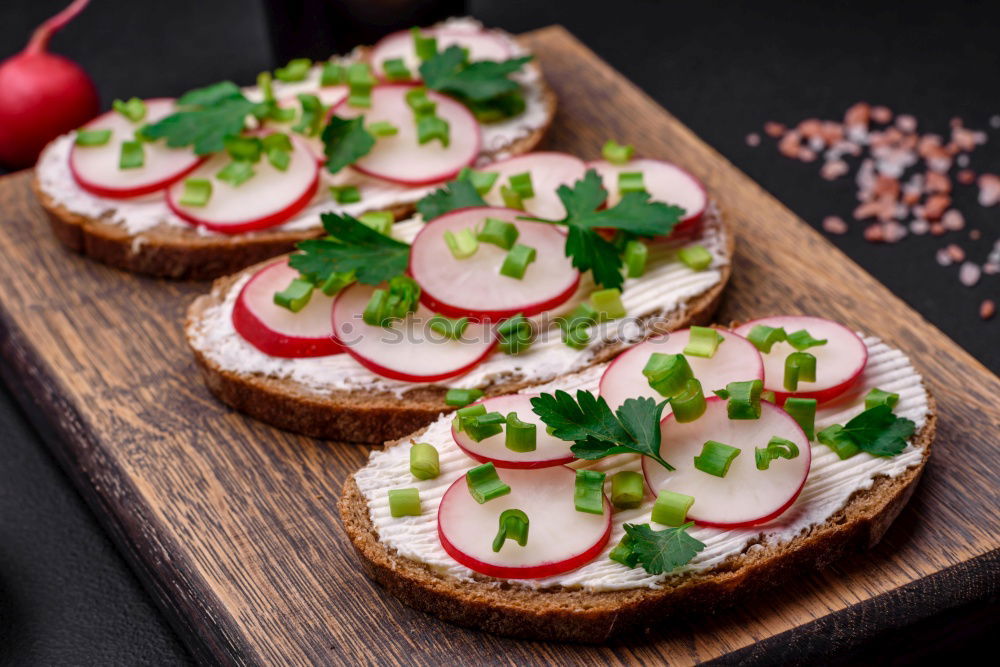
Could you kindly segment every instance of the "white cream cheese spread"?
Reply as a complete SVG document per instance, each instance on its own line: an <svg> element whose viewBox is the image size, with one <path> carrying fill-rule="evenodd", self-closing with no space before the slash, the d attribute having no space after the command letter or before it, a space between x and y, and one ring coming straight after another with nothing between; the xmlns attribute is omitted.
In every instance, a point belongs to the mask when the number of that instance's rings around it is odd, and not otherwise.
<svg viewBox="0 0 1000 667"><path fill-rule="evenodd" d="M579 569L547 578L521 581L522 585L541 590L557 586L595 591L607 591L640 588L657 588L669 578L684 572L706 570L747 549L754 550L785 543L829 519L846 504L856 491L870 488L878 476L895 477L921 462L924 451L910 443L902 453L893 457L874 457L864 452L843 461L826 446L813 442L811 468L804 488L794 504L776 520L753 528L728 530L705 527L693 527L689 533L707 546L687 565L674 572L653 576L640 567L631 569L608 558L608 554L624 535L623 523L646 523L651 520L652 498L637 509L615 512L610 541L601 555ZM371 453L370 462L355 475L358 487L367 500L372 521L381 541L404 557L427 564L435 570L461 580L482 579L471 570L457 563L441 548L437 531L437 511L442 495L457 478L479 463L465 455L451 439L451 416L441 416L417 440L434 445L439 450L441 474L435 479L423 481L414 479L409 470L409 448L406 444ZM920 376L903 353L872 337L863 337L870 354L867 365L856 386L849 393L817 411L816 424L817 431L835 423L843 423L864 409L864 394L875 387L901 395L893 412L914 421L919 432L928 417L928 397ZM423 512L420 516L396 518L390 516L387 494L388 489L411 487L418 488ZM596 391L604 364L529 391L575 390L579 388ZM581 466L608 472L608 480L617 470L641 470L639 455L620 455Z"/></svg>

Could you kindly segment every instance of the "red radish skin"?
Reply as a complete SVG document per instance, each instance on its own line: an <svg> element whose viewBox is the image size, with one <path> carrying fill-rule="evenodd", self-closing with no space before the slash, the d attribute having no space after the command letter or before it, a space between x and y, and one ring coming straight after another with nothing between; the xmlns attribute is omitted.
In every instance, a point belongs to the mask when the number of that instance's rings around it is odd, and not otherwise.
<svg viewBox="0 0 1000 667"><path fill-rule="evenodd" d="M418 233L411 246L409 272L422 287L421 301L428 308L449 317L469 317L478 321L502 319L520 313L531 316L557 307L572 297L578 289L580 275L564 253L565 237L551 224L517 220L522 212L510 209L492 208L469 208L450 212L426 224ZM462 229L481 227L487 217L500 219L514 224L520 232L517 242L534 247L537 252L537 259L529 265L522 280L505 276L498 273L508 251L493 244L481 243L473 256L458 260L450 253L444 240L445 231L457 232Z"/></svg>
<svg viewBox="0 0 1000 667"><path fill-rule="evenodd" d="M592 168L598 171L609 194L606 206L614 206L621 199L618 188L618 173L639 171L644 174L644 184L652 200L680 206L686 210L684 216L668 236L679 236L692 232L698 227L708 203L708 194L703 184L688 171L672 163L653 159L640 158L634 159L623 165L618 165L602 160L587 162L587 168Z"/></svg>
<svg viewBox="0 0 1000 667"><path fill-rule="evenodd" d="M23 168L33 164L44 146L58 136L80 126L97 114L100 106L97 91L91 79L80 66L66 58L47 51L51 36L79 14L88 4L90 0L76 0L37 28L24 50L0 63L0 162L10 168Z"/></svg>
<svg viewBox="0 0 1000 667"><path fill-rule="evenodd" d="M144 101L147 107L147 116L138 123L133 123L115 111L108 111L85 125L82 130L112 129L112 137L105 146L85 147L73 145L69 158L70 170L77 183L85 190L98 196L116 199L125 199L143 196L160 191L187 175L203 163L207 158L195 155L189 148L170 148L161 142L144 144L145 164L137 169L122 170L118 168L119 153L123 137L131 139L135 130L147 123L156 121L173 113L175 107L173 98L155 98Z"/></svg>
<svg viewBox="0 0 1000 667"><path fill-rule="evenodd" d="M605 496L603 516L575 511L574 502L575 471L563 465L534 470L499 470L499 477L511 487L511 493L479 505L470 496L464 475L458 478L445 493L438 508L438 535L442 547L457 562L481 574L504 579L533 579L553 576L574 570L592 561L601 554L610 537L612 524L612 508ZM529 532L527 546L522 547L509 539L497 554L491 551L491 545L499 526L499 513L510 508L522 509L529 517Z"/></svg>
<svg viewBox="0 0 1000 667"><path fill-rule="evenodd" d="M784 410L770 403L762 402L762 414L760 420L730 420L727 415L726 402L714 396L707 399L706 413L694 422L678 424L672 414L661 421L662 443L660 455L677 470L670 471L647 457L643 457L642 465L648 488L655 498L659 490L666 489L694 497L695 501L688 513L688 518L700 525L726 529L744 528L769 522L781 516L797 499L807 479L811 463L811 450L809 442L801 428ZM693 458L701 453L702 445L710 439L741 449L723 479L694 468ZM795 442L800 454L794 459L774 459L767 470L757 470L755 462L755 447L764 447L773 435Z"/></svg>
<svg viewBox="0 0 1000 667"><path fill-rule="evenodd" d="M745 336L758 324L784 328L788 334L805 328L816 339L829 339L827 345L810 348L805 351L817 357L817 382L799 382L799 390L791 393L784 388L784 361L796 349L786 342L775 343L769 354L762 354L765 371L765 388L775 392L777 404L782 405L788 397L814 398L821 404L836 398L857 383L867 363L868 355L867 346L854 332L839 323L823 318L808 316L774 316L751 321L736 328L735 332Z"/></svg>
<svg viewBox="0 0 1000 667"><path fill-rule="evenodd" d="M271 356L285 358L319 357L342 353L343 349L333 337L330 313L334 297L327 296L318 290L314 290L309 302L300 312L294 313L274 303L273 295L284 288L300 274L287 265L287 259L266 266L251 278L243 287L234 306L232 321L237 333L260 351Z"/></svg>
<svg viewBox="0 0 1000 667"><path fill-rule="evenodd" d="M650 339L625 351L613 360L606 369L600 381L599 392L607 401L612 409L616 409L628 398L645 396L659 400L664 399L649 384L642 371L652 353L673 354L682 353L690 338L690 329L684 329ZM754 345L741 336L732 332L719 330L725 339L718 347L712 358L686 356L694 375L702 384L703 391L708 397L714 389L723 389L730 382L764 379L764 366L760 353Z"/></svg>
<svg viewBox="0 0 1000 667"><path fill-rule="evenodd" d="M577 157L564 153L552 151L537 151L495 162L483 168L482 171L498 173L497 182L483 198L491 206L504 206L500 188L507 185L511 176L526 172L531 173L534 196L523 201L526 214L547 219L563 219L566 214L565 209L556 192L560 185L572 186L577 181L583 178L586 172L586 164Z"/></svg>
<svg viewBox="0 0 1000 667"><path fill-rule="evenodd" d="M366 125L381 121L389 122L397 128L397 135L378 138L371 152L357 160L352 167L361 173L388 181L409 186L427 185L452 179L464 167L471 165L479 155L481 144L480 126L470 111L456 100L429 90L428 97L437 103L436 114L450 124L450 145L446 148L439 141L434 140L422 146L418 144L415 119L412 111L405 99L406 92L416 86L396 84L383 84L375 87L372 92L372 107L368 109L351 107L346 100L333 109L337 116L349 118L364 114Z"/></svg>
<svg viewBox="0 0 1000 667"><path fill-rule="evenodd" d="M375 374L391 379L417 383L436 382L461 375L471 370L484 360L495 348L495 339L492 330L483 324L471 322L464 332L462 341L442 341L438 335L428 332L427 323L434 313L422 306L401 324L388 328L369 325L362 321L362 314L375 288L367 285L355 284L341 291L334 302L332 314L334 336L348 354Z"/></svg>
<svg viewBox="0 0 1000 667"><path fill-rule="evenodd" d="M320 175L319 164L301 139L292 136L293 149L290 167L284 172L274 169L264 157L254 165L256 176L238 186L233 186L214 177L230 160L223 154L215 155L190 174L191 178L211 179L213 187L212 197L206 207L187 207L179 203L184 191L183 181L178 181L167 190L166 200L169 207L177 216L193 225L226 234L234 234L269 228L286 222L307 206L316 194Z"/></svg>
<svg viewBox="0 0 1000 667"><path fill-rule="evenodd" d="M482 463L493 462L497 468L516 469L535 469L567 464L577 459L569 450L572 443L555 438L546 432L546 425L532 410L530 400L539 394L512 394L485 399L476 403L484 405L488 412L499 412L505 416L511 412L516 412L519 420L536 424L536 450L529 452L518 452L508 449L505 444L506 430L502 433L476 442L463 432L459 432L452 428L452 436L457 446L470 457Z"/></svg>
<svg viewBox="0 0 1000 667"><path fill-rule="evenodd" d="M506 40L498 35L485 31L463 31L443 27L422 30L426 34L436 36L439 52L455 44L469 50L471 61L491 60L502 61L511 57L511 52ZM403 30L385 36L374 45L370 51L369 60L373 70L380 79L386 79L382 66L385 60L402 58L414 81L420 79L418 68L420 64L414 49L412 36L409 30Z"/></svg>

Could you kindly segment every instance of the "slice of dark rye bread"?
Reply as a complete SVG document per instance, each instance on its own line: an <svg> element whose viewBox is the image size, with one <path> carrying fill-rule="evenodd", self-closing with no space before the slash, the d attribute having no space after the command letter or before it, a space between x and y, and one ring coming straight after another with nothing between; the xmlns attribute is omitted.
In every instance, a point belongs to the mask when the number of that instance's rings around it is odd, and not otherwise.
<svg viewBox="0 0 1000 667"><path fill-rule="evenodd" d="M911 496L929 458L937 424L934 398L928 394L928 419L912 440L923 452L920 462L895 477L877 476L871 488L855 492L843 508L821 524L783 544L753 550L748 547L707 572L681 574L664 582L661 588L597 592L561 588L535 590L510 581L485 577L471 583L442 575L423 564L400 556L381 542L370 517L368 503L352 476L345 483L338 504L343 526L358 554L365 573L409 606L453 623L517 638L598 643L617 636L638 634L663 622L672 615L714 611L731 606L753 594L788 581L793 575L824 567L848 553L873 547L881 538ZM414 435L386 445L389 447L408 443Z"/></svg>
<svg viewBox="0 0 1000 667"><path fill-rule="evenodd" d="M296 242L323 235L322 228L294 231L277 228L233 235L201 234L196 228L164 224L139 233L130 233L123 226L102 218L93 218L73 213L43 191L37 173L32 180L33 192L48 215L55 237L69 249L101 262L123 270L162 278L205 280L218 278L278 255L292 251ZM483 156L493 159L523 154L535 150L543 140L550 128L556 112L557 98L542 76L537 79L546 109L546 122L529 134L493 152L483 152ZM389 209L397 220L408 216L414 209L414 204L400 204Z"/></svg>
<svg viewBox="0 0 1000 667"><path fill-rule="evenodd" d="M195 329L207 309L223 302L229 290L243 275L257 271L262 264L216 281L210 293L195 300L188 309L185 327L187 340L209 389L224 403L259 420L289 431L323 439L380 444L407 434L430 423L442 413L453 409L443 402L448 387L437 385L419 385L408 391L401 397L391 392L333 390L320 394L293 380L238 372L221 367L194 345ZM672 311L656 313L645 320L648 334L679 329L695 324L706 324L711 321L731 274L731 260L734 249L733 235L723 222L721 214L715 213L723 230L726 254L730 261L720 269L720 281L707 291L691 298ZM516 392L532 384L518 377L510 377L483 388L487 396ZM621 351L621 345L608 345L598 351L588 366L607 361Z"/></svg>

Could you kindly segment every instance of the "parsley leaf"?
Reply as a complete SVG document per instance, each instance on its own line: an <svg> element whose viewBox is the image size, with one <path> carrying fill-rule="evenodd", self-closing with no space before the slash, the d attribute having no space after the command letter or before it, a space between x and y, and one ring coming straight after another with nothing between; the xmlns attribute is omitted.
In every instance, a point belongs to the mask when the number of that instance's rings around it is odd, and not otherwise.
<svg viewBox="0 0 1000 667"><path fill-rule="evenodd" d="M370 152L375 144L375 137L364 128L364 115L351 119L346 119L333 115L322 133L326 158L326 168L331 173L336 173Z"/></svg>
<svg viewBox="0 0 1000 667"><path fill-rule="evenodd" d="M443 93L451 94L465 100L476 102L484 102L519 90L519 84L509 79L509 75L521 69L533 56L526 56L507 60L502 62L488 61L467 62L464 50L454 44L421 64L419 70L427 87Z"/></svg>
<svg viewBox="0 0 1000 667"><path fill-rule="evenodd" d="M247 115L258 112L265 106L246 99L238 87L231 82L226 81L190 91L182 96L177 103L180 110L156 122L144 127L142 131L144 137L150 140L165 139L168 146L177 147L193 145L195 154L202 155L221 151L227 138L237 136L243 132Z"/></svg>
<svg viewBox="0 0 1000 667"><path fill-rule="evenodd" d="M597 460L613 454L632 453L648 456L670 470L675 469L659 456L661 442L660 421L666 401L657 404L652 398L630 398L613 414L604 397L598 397L588 391L578 390L576 400L566 391L558 390L553 394L543 393L531 399L532 409L552 431L555 437L576 443L571 447L572 453L579 458L587 460Z"/></svg>
<svg viewBox="0 0 1000 667"><path fill-rule="evenodd" d="M486 207L486 203L469 180L459 179L446 184L441 188L423 197L416 205L417 210L425 221L429 221L454 210L475 207Z"/></svg>
<svg viewBox="0 0 1000 667"><path fill-rule="evenodd" d="M572 259L572 265L581 271L592 271L595 283L603 287L620 288L624 280L621 270L622 262L619 248L601 236L597 230L610 228L641 236L656 236L668 234L684 215L683 208L659 202L650 202L648 193L629 192L612 208L600 210L608 195L596 170L589 169L583 178L570 187L565 185L559 187L557 193L567 213L563 220L548 220L530 217L526 219L567 225L569 229L565 249L566 255Z"/></svg>
<svg viewBox="0 0 1000 667"><path fill-rule="evenodd" d="M404 273L408 265L410 246L379 233L351 216L324 212L321 216L324 228L331 238L313 239L300 242L296 247L303 252L290 256L289 265L317 282L323 282L332 275L354 271L358 282L370 285L377 285Z"/></svg>
<svg viewBox="0 0 1000 667"><path fill-rule="evenodd" d="M689 535L686 530L694 525L692 521L680 526L654 532L648 524L624 524L625 533L630 539L630 547L633 555L648 573L656 575L673 570L690 562L696 554L705 548L705 544Z"/></svg>
<svg viewBox="0 0 1000 667"><path fill-rule="evenodd" d="M914 421L896 416L889 405L881 404L860 413L845 424L841 433L851 438L860 449L874 456L894 456L903 451L909 438L913 435L915 428Z"/></svg>

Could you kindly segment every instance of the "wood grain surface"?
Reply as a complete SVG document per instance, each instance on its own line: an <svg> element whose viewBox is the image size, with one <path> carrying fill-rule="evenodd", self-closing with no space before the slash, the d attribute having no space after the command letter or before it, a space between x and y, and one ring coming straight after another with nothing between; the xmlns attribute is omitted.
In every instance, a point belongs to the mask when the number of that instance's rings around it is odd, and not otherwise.
<svg viewBox="0 0 1000 667"><path fill-rule="evenodd" d="M66 252L50 235L43 213L29 193L29 173L0 179L0 290L0 335L4 376L43 420L56 453L198 657L229 663L397 663L420 664L694 662L725 656L767 659L770 645L780 653L798 642L828 651L849 646L871 634L997 592L999 380L563 30L553 26L527 35L560 97L561 109L549 146L593 159L607 137L637 144L643 154L675 160L702 179L730 216L739 238L734 277L719 321L790 312L826 315L874 333L907 351L940 403L939 442L915 496L881 544L734 609L664 627L641 640L599 647L512 641L454 627L401 605L362 576L339 524L334 502L345 478L365 461L368 449L293 436L247 419L219 405L204 388L183 342L181 323L185 307L206 285L154 281L115 271Z"/></svg>

